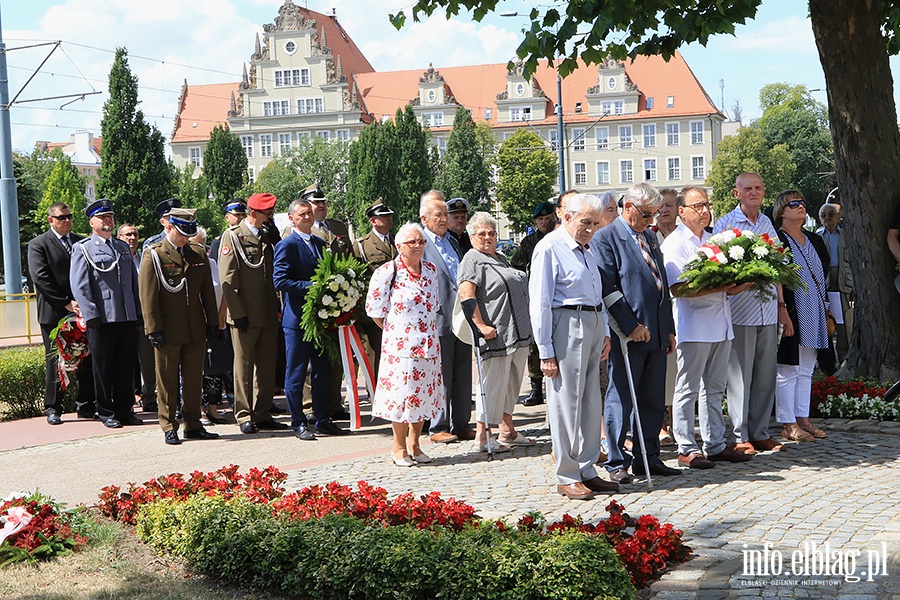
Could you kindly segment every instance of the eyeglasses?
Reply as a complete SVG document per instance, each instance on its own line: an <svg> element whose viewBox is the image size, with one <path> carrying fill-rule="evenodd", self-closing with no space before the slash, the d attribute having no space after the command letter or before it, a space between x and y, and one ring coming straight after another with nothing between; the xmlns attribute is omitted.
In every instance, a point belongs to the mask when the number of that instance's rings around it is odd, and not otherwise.
<svg viewBox="0 0 900 600"><path fill-rule="evenodd" d="M686 204L685 206L694 210L699 213L704 210L711 211L711 203L707 202L700 202L702 203Z"/></svg>
<svg viewBox="0 0 900 600"><path fill-rule="evenodd" d="M402 243L409 246L424 246L427 242L423 239L415 239L413 240L409 240Z"/></svg>
<svg viewBox="0 0 900 600"><path fill-rule="evenodd" d="M657 210L650 212L645 212L640 209L635 205L631 205L641 216L644 219L649 219L657 215L659 211Z"/></svg>
<svg viewBox="0 0 900 600"><path fill-rule="evenodd" d="M790 208L795 209L801 206L805 208L806 207L805 202L806 201L800 200L791 200L793 201L789 201L786 205L785 204L786 208Z"/></svg>
<svg viewBox="0 0 900 600"><path fill-rule="evenodd" d="M496 231L490 230L492 231L482 231L478 233L474 234L474 236L482 239L487 238L494 238L498 237Z"/></svg>
<svg viewBox="0 0 900 600"><path fill-rule="evenodd" d="M69 214L57 215L51 215L51 218L61 221L72 220L73 216L70 212Z"/></svg>

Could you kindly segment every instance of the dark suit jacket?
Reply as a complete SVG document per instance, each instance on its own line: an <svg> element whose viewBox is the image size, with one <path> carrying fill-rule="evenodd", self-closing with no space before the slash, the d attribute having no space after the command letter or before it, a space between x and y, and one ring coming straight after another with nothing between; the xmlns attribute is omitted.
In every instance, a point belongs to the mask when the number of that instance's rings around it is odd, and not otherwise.
<svg viewBox="0 0 900 600"><path fill-rule="evenodd" d="M439 294L438 303L438 336L445 336L452 335L452 314L458 287L457 281L453 280L447 267L438 249L426 234L426 245L423 259L435 265L438 273ZM449 233L444 237L458 255L458 261L462 260L460 249L455 239Z"/></svg>
<svg viewBox="0 0 900 600"><path fill-rule="evenodd" d="M623 296L608 307L610 315L627 336L639 324L645 325L650 331L651 341L632 345L646 349L667 349L670 334L675 333L671 303L663 258L655 235L648 229L641 233L657 266L662 282L662 292L658 291L653 274L632 234L632 230L621 218L617 218L613 223L596 233L591 245L597 252L604 298L615 292L621 292Z"/></svg>
<svg viewBox="0 0 900 600"><path fill-rule="evenodd" d="M274 284L276 289L284 293L284 306L282 320L282 327L292 329L301 329L300 322L306 295L306 291L312 284L311 280L319 260L297 233L293 233L277 244L274 255ZM324 241L313 234L310 239L322 256L326 247Z"/></svg>
<svg viewBox="0 0 900 600"><path fill-rule="evenodd" d="M73 300L69 272L71 256L52 229L39 235L29 242L27 254L29 272L37 294L37 304L38 322L45 325L56 324L69 313L65 306ZM70 240L73 245L84 237L71 233Z"/></svg>

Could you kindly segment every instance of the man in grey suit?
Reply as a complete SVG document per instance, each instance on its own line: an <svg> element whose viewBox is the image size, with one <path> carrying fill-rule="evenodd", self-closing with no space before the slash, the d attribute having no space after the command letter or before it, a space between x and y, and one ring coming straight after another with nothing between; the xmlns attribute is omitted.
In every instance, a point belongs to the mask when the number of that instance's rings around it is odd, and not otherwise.
<svg viewBox="0 0 900 600"><path fill-rule="evenodd" d="M124 425L139 425L143 422L133 414L133 375L137 352L137 322L141 315L136 267L127 243L113 237L114 227L113 205L109 199L98 199L84 208L93 232L91 237L77 242L73 248L70 272L70 281L73 295L87 324L88 338L92 353L97 414L107 427L118 428Z"/></svg>
<svg viewBox="0 0 900 600"><path fill-rule="evenodd" d="M634 419L632 401L621 343L618 335L611 336L610 371L611 384L607 390L605 402L605 419L610 448L605 466L612 480L626 485L632 481L628 471L634 458L623 449L629 428L633 433L635 454L646 448L650 473L654 475L677 475L680 471L667 466L659 459L660 447L658 434L665 414L665 377L668 354L675 351L675 329L663 258L655 234L647 231L657 212L662 197L650 184L642 183L629 188L624 194L622 214L609 225L598 232L593 241L597 251L604 301L615 324L628 335L630 368L638 402L638 409L644 435L640 438ZM634 473L644 475L642 461L633 465Z"/></svg>
<svg viewBox="0 0 900 600"><path fill-rule="evenodd" d="M437 267L439 288L439 304L438 327L441 346L441 358L446 405L431 422L429 432L432 441L443 443L475 439L475 432L468 423L471 415L472 365L472 347L456 338L452 331L452 313L458 289L457 270L462 257L457 243L448 232L448 213L443 194L435 189L422 195L420 207L420 218L425 229L427 243L425 249L424 259Z"/></svg>

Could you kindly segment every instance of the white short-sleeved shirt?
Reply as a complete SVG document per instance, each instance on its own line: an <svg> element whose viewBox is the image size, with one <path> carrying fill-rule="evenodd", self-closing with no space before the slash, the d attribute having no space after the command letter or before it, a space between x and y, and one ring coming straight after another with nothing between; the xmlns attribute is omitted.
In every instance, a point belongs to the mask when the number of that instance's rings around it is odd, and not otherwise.
<svg viewBox="0 0 900 600"><path fill-rule="evenodd" d="M721 292L689 298L674 297L673 310L676 327L678 344L685 342L719 342L733 339L730 305L725 293ZM685 224L680 224L663 242L661 247L664 257L667 278L671 285L683 282L681 274L685 265L697 255L698 249L710 235L705 230L699 238Z"/></svg>

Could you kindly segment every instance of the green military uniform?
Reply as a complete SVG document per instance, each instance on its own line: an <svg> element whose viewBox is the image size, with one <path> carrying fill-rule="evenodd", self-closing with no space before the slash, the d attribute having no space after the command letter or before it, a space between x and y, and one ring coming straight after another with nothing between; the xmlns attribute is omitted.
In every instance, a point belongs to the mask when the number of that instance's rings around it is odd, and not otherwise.
<svg viewBox="0 0 900 600"><path fill-rule="evenodd" d="M218 313L209 260L204 246L189 242L180 251L165 237L144 251L139 276L139 290L146 334L162 332L165 345L154 350L158 391L158 411L160 426L166 432L179 428L174 415L178 407L179 389L179 366L181 371L182 409L186 431L200 430L202 379L207 327L218 326Z"/></svg>
<svg viewBox="0 0 900 600"><path fill-rule="evenodd" d="M396 257L398 252L390 234L387 235L387 241L383 241L376 232L373 231L359 238L355 245L356 254L357 258L368 265L369 274L373 273L375 269Z"/></svg>
<svg viewBox="0 0 900 600"><path fill-rule="evenodd" d="M239 424L269 422L273 419L270 413L275 386L275 370L279 304L273 282L273 244L263 238L262 230L254 234L245 220L223 233L218 264L221 284L227 308L227 320L231 326L234 356L235 417ZM250 321L246 332L234 327L235 320L245 317Z"/></svg>
<svg viewBox="0 0 900 600"><path fill-rule="evenodd" d="M317 222L313 224L311 234L319 237L326 242L326 247L334 253L338 255L353 255L353 246L350 234L347 225L341 221L334 219L326 218L322 224Z"/></svg>

